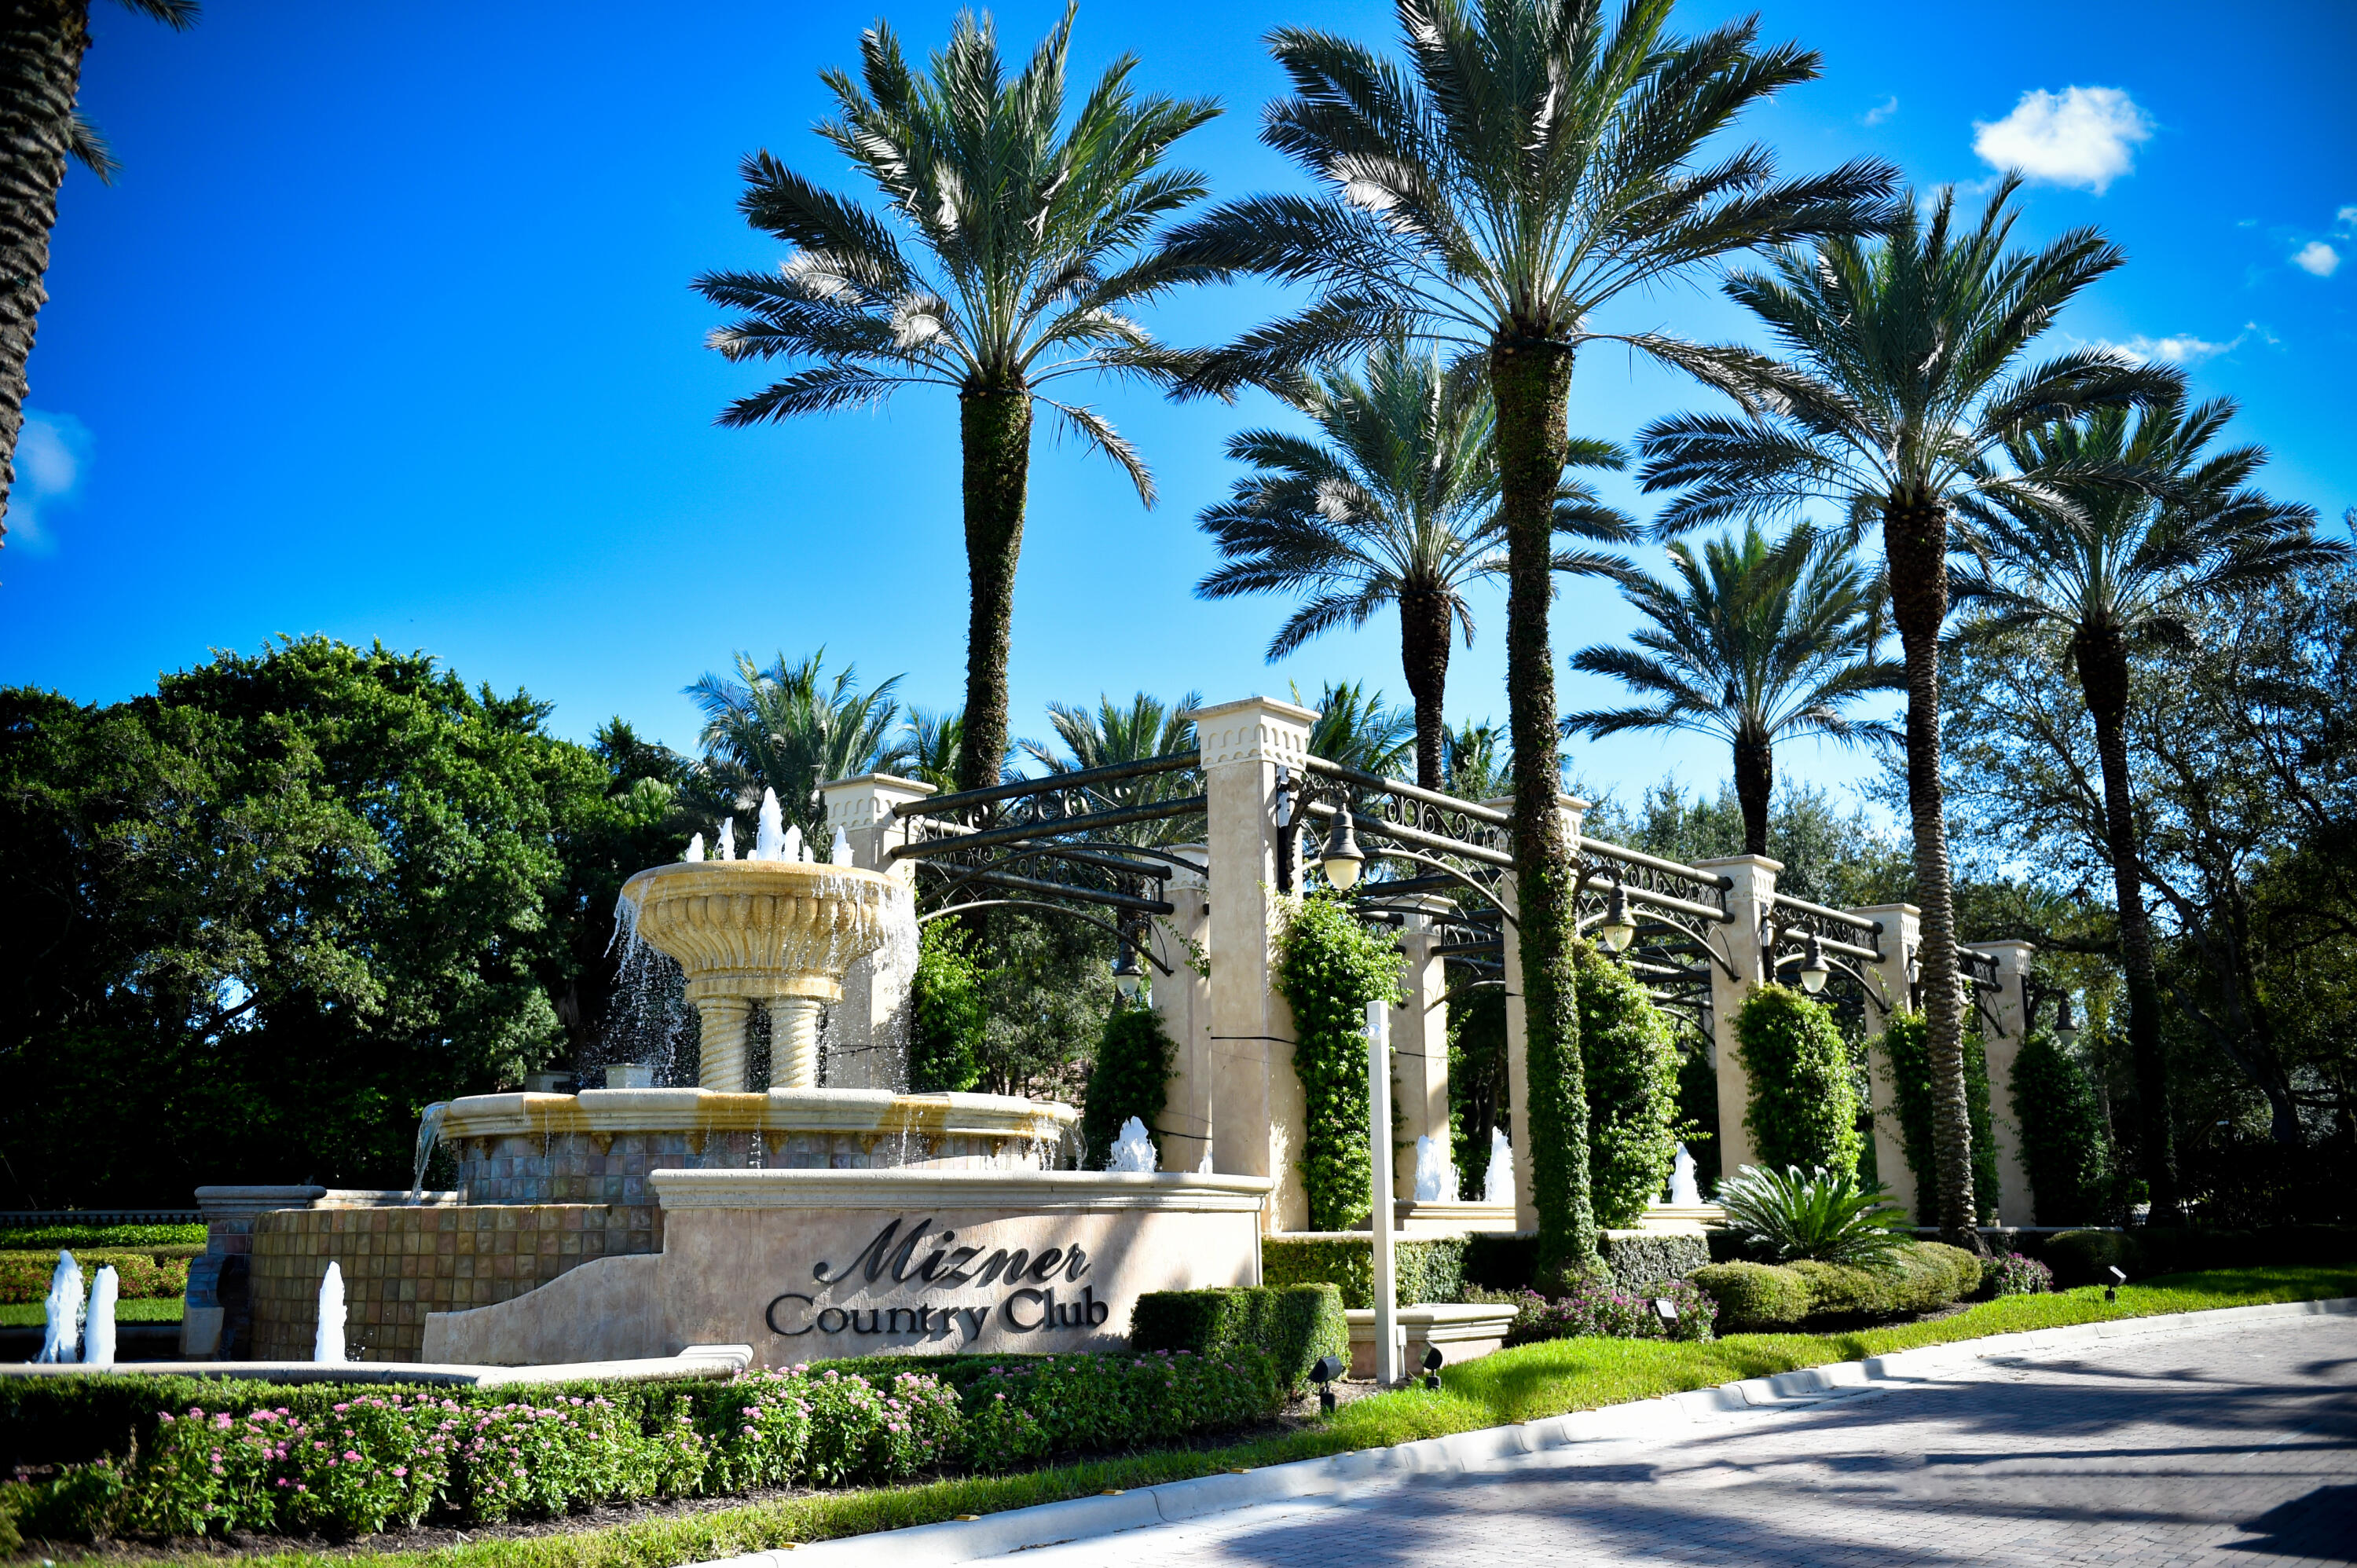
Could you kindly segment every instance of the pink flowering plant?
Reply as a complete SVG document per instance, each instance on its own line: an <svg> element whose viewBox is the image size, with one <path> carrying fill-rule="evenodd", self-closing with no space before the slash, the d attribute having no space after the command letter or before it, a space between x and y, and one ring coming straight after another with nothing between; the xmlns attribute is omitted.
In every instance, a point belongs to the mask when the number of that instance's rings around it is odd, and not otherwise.
<svg viewBox="0 0 2357 1568"><path fill-rule="evenodd" d="M1516 1300L1520 1310L1504 1343L1511 1346L1577 1337L1594 1337L1705 1341L1713 1337L1717 1308L1715 1301L1689 1282L1681 1279L1642 1294L1607 1289L1583 1289L1554 1300L1525 1289ZM1653 1303L1665 1297L1675 1309L1674 1323L1664 1325Z"/></svg>
<svg viewBox="0 0 2357 1568"><path fill-rule="evenodd" d="M203 1534L215 1530L318 1530L342 1534L374 1533L393 1524L414 1525L436 1505L447 1487L457 1444L444 1423L457 1406L430 1394L370 1393L356 1395L307 1419L286 1407L252 1409L239 1415L193 1405L179 1412L160 1412L153 1439L136 1469L123 1511L124 1528L161 1535Z"/></svg>
<svg viewBox="0 0 2357 1568"><path fill-rule="evenodd" d="M2044 1263L2017 1252L2008 1253L1985 1265L1983 1294L1993 1296L2043 1294L2052 1292L2055 1283L2052 1271Z"/></svg>
<svg viewBox="0 0 2357 1568"><path fill-rule="evenodd" d="M931 1375L900 1372L882 1390L862 1377L828 1369L806 1377L803 1385L812 1416L806 1462L808 1479L820 1486L899 1481L942 1463L956 1453L962 1426L960 1405L956 1393Z"/></svg>

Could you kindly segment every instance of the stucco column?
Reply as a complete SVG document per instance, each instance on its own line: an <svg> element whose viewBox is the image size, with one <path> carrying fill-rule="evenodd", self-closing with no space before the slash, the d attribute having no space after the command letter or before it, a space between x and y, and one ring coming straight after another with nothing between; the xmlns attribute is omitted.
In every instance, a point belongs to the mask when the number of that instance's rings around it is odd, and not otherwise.
<svg viewBox="0 0 2357 1568"><path fill-rule="evenodd" d="M1891 1015L1910 1009L1910 970L1920 940L1920 910L1910 904L1899 903L1867 908L1852 912L1881 922L1883 929L1877 942L1884 957L1879 963L1862 965L1871 991L1867 1009L1869 1041L1869 1083L1877 1169L1880 1181L1910 1217L1916 1213L1917 1195L1913 1174L1906 1160L1903 1135L1897 1115L1894 1084L1888 1055L1879 1047L1880 1036Z"/></svg>
<svg viewBox="0 0 2357 1568"><path fill-rule="evenodd" d="M1527 1015L1523 991L1518 926L1519 909L1512 873L1501 877L1495 891L1507 918L1503 925L1504 979L1507 996L1507 1043L1510 1110L1508 1133L1514 1167L1517 1230L1535 1230L1538 1227L1526 1111L1529 1100ZM1566 793L1557 798L1568 842L1576 848L1589 802ZM1510 812L1514 809L1512 796L1481 802L1492 808Z"/></svg>
<svg viewBox="0 0 2357 1568"><path fill-rule="evenodd" d="M2009 940L1964 945L1967 950L1992 955L1997 960L1996 982L2000 989L1982 1001L1996 1021L1994 1028L1983 1021L1984 1044L1989 1079L1991 1121L1999 1181L1997 1224L2018 1226L2034 1224L2034 1196L2027 1171L2021 1131L2012 1113L2012 1084L2018 1056L2026 1037L2025 984L2035 946L2026 940Z"/></svg>
<svg viewBox="0 0 2357 1568"><path fill-rule="evenodd" d="M1209 882L1203 866L1206 846L1184 843L1171 848L1192 863L1164 882L1163 898L1173 906L1173 913L1152 920L1152 950L1174 972L1167 975L1148 965L1152 1003L1175 1047L1174 1068L1158 1125L1162 1170L1180 1172L1211 1171L1213 1123L1212 1018L1210 978L1194 967L1208 953Z"/></svg>
<svg viewBox="0 0 2357 1568"><path fill-rule="evenodd" d="M1426 897L1410 900L1400 938L1404 960L1403 1003L1392 1010L1390 1028L1396 1093L1397 1158L1394 1161L1395 1197L1413 1199L1416 1175L1415 1143L1420 1137L1437 1136L1449 1155L1449 1110L1445 960L1433 954L1444 939L1438 923L1457 911L1455 904L1444 898ZM1444 1201L1458 1197L1454 1188L1441 1194Z"/></svg>
<svg viewBox="0 0 2357 1568"><path fill-rule="evenodd" d="M837 1088L905 1089L911 975L878 969L888 957L881 951L855 960L845 976L842 999L829 1010L824 1043L824 1084ZM816 859L829 855L834 831L843 830L856 866L886 874L914 894L917 864L889 859L890 850L909 841L913 822L894 817L895 806L920 801L935 793L935 786L878 772L830 782L822 787L826 825L822 841L810 846Z"/></svg>
<svg viewBox="0 0 2357 1568"><path fill-rule="evenodd" d="M1269 698L1254 697L1194 710L1205 779L1211 915L1206 924L1210 963L1212 1152L1215 1173L1267 1176L1275 1186L1263 1221L1272 1230L1299 1230L1308 1225L1306 1196L1296 1162L1303 1145L1304 1101L1293 1063L1294 1026L1289 1008L1273 986L1273 945L1278 924L1276 794L1279 768L1300 769L1316 712Z"/></svg>
<svg viewBox="0 0 2357 1568"><path fill-rule="evenodd" d="M1734 972L1732 975L1715 962L1710 971L1713 1049L1717 1091L1721 1179L1734 1176L1744 1165L1755 1163L1752 1137L1745 1121L1749 1107L1749 1079L1738 1046L1735 1018L1754 990L1771 977L1764 936L1781 864L1766 857L1749 854L1702 860L1696 868L1727 875L1734 884L1726 896L1733 920L1713 929L1713 948ZM1641 917L1641 906L1631 910Z"/></svg>

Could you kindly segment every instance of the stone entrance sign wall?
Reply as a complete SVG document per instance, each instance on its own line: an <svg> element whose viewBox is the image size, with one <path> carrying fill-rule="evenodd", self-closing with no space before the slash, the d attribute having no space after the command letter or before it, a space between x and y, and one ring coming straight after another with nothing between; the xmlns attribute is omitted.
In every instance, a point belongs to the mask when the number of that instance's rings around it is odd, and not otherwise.
<svg viewBox="0 0 2357 1568"><path fill-rule="evenodd" d="M657 1170L650 1176L664 1212L661 1251L587 1262L528 1293L497 1305L427 1316L422 1355L433 1362L520 1364L670 1355L691 1344L749 1344L761 1365L883 1353L1034 1353L1119 1348L1137 1295L1150 1291L1259 1283L1262 1216L1273 1183L1253 1176L1002 1171Z"/></svg>

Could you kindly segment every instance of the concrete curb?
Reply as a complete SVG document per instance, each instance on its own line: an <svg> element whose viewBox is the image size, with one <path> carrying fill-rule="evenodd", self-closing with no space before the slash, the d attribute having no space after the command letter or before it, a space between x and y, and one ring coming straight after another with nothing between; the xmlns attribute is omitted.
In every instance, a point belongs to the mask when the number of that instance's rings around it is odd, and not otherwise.
<svg viewBox="0 0 2357 1568"><path fill-rule="evenodd" d="M2113 1340L2184 1336L2246 1323L2357 1314L2357 1296L2166 1315L1995 1336L1771 1376L1527 1423L1132 1490L1010 1510L971 1520L920 1526L717 1560L693 1568L809 1568L819 1563L888 1561L897 1568L960 1564L1034 1548L1199 1519L1258 1505L1309 1498L1333 1503L1420 1475L1477 1473L1574 1446L1654 1435L1700 1423L1725 1424L1756 1410L1792 1410L1885 1387L1921 1384L1974 1362L2001 1362Z"/></svg>

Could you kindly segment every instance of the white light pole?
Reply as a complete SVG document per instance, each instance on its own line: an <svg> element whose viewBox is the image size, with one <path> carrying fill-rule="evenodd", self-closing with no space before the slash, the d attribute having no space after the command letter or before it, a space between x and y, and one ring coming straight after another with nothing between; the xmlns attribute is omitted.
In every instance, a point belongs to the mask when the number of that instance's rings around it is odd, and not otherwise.
<svg viewBox="0 0 2357 1568"><path fill-rule="evenodd" d="M1389 1012L1389 1003L1378 999L1366 1004L1370 1106L1372 1281L1376 1380L1380 1388L1394 1385L1405 1376L1396 1337L1395 1266L1393 1222Z"/></svg>

